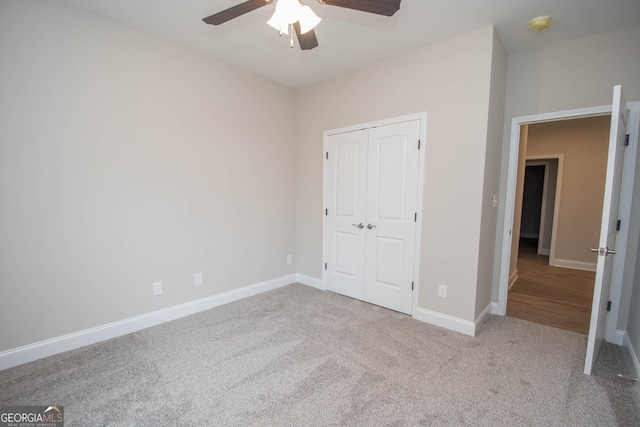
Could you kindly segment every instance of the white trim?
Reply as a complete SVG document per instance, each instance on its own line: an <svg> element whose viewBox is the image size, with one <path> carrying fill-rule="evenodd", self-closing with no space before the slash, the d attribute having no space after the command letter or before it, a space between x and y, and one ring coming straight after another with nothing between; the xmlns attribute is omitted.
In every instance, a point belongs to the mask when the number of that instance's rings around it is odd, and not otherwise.
<svg viewBox="0 0 640 427"><path fill-rule="evenodd" d="M548 158L552 158L557 159L556 182L555 190L554 207L552 221L552 226L551 239L549 251L549 262L556 261L556 252L558 229L559 219L561 207L561 199L563 180L564 158L564 154L558 154Z"/></svg>
<svg viewBox="0 0 640 427"><path fill-rule="evenodd" d="M541 114L511 118L511 123L507 169L506 190L504 208L504 220L502 234L502 252L501 256L497 314L506 315L507 298L509 279L509 269L511 253L511 234L514 217L516 181L518 166L518 155L520 139L520 126L527 124L603 115L610 114L612 110L612 105L601 106ZM560 206L555 206L556 212Z"/></svg>
<svg viewBox="0 0 640 427"><path fill-rule="evenodd" d="M605 333L605 340L610 341L615 339L620 308L623 303L621 299L626 258L629 239L629 226L631 222L631 210L638 152L638 146L640 138L640 102L627 102L628 109L627 130L629 137L629 145L625 148L626 152L624 158L622 184L618 216L621 221L621 230L618 234L616 245L617 253L614 263L609 299L612 303L611 311L607 315L608 319L614 319L611 322L607 321ZM633 281L629 280L627 286L633 286ZM633 239L637 238L635 233Z"/></svg>
<svg viewBox="0 0 640 427"><path fill-rule="evenodd" d="M491 314L498 315L500 315L499 310L498 303L496 302L492 302L491 305Z"/></svg>
<svg viewBox="0 0 640 427"><path fill-rule="evenodd" d="M425 112L411 114L379 120L360 124L353 125L335 129L324 131L323 134L325 138L331 135L346 133L359 130L389 125L418 120L422 120L422 129L426 131L426 123L427 113Z"/></svg>
<svg viewBox="0 0 640 427"><path fill-rule="evenodd" d="M423 212L423 205L425 166L427 143L427 112L423 112L418 115L421 120L421 126L420 135L422 143L419 155L418 184L417 211L418 220L416 226L416 235L414 263L414 285L412 313L416 313L418 306L420 287L420 264L421 256L420 254L422 237L422 225L424 221Z"/></svg>
<svg viewBox="0 0 640 427"><path fill-rule="evenodd" d="M0 370L30 362L39 359L85 346L124 335L213 308L285 286L295 282L297 276L294 274L251 285L238 289L207 297L137 316L53 338L16 348L0 352Z"/></svg>
<svg viewBox="0 0 640 427"><path fill-rule="evenodd" d="M596 263L585 262L570 260L556 258L551 261L550 259L549 264L551 266L571 269L588 271L595 272L596 270Z"/></svg>
<svg viewBox="0 0 640 427"><path fill-rule="evenodd" d="M541 156L532 155L526 157L525 166L543 166L544 168L542 198L540 212L540 218L537 253L543 255L550 256L551 238L549 242L549 248L543 248L543 242L545 239L545 231L547 220L547 210L549 186L549 171L551 167L551 160L557 160L559 165L560 160L557 158L544 158ZM556 184L553 191L557 191L558 175L557 177L559 168L556 168ZM552 236L553 234L553 223L554 215L552 215ZM553 209L555 214L555 196Z"/></svg>
<svg viewBox="0 0 640 427"><path fill-rule="evenodd" d="M624 346L625 346L625 339L626 331L618 330L617 329L614 335L613 335L611 340L606 340L609 342L617 345Z"/></svg>
<svg viewBox="0 0 640 427"><path fill-rule="evenodd" d="M484 323L489 315L492 314L493 308L493 304L489 303L476 319L474 323L474 336L476 335L480 328Z"/></svg>
<svg viewBox="0 0 640 427"><path fill-rule="evenodd" d="M542 198L540 215L539 234L537 253L540 254L544 250L543 246L543 242L545 239L545 235L544 233L546 225L547 219L547 203L549 187L549 172L551 165L551 161L544 161L540 163L542 163L544 167L543 184Z"/></svg>
<svg viewBox="0 0 640 427"><path fill-rule="evenodd" d="M559 261L555 258L556 244L557 240L556 240L561 202L562 183L563 177L564 154L560 153L561 154L551 154L533 155L525 157L528 160L557 160L556 183L555 189L554 206L552 221L552 230L549 252L543 255L549 256L549 265L556 265L552 263Z"/></svg>
<svg viewBox="0 0 640 427"><path fill-rule="evenodd" d="M327 290L327 289L322 279L320 279L302 274L298 273L294 276L296 276L296 282L307 286L322 290Z"/></svg>
<svg viewBox="0 0 640 427"><path fill-rule="evenodd" d="M421 321L467 335L471 336L475 336L476 326L475 322L468 321L444 314L418 307L413 314L414 319Z"/></svg>
<svg viewBox="0 0 640 427"><path fill-rule="evenodd" d="M617 332L622 332L623 336L623 340L622 345L624 345L629 351L630 356L632 360L635 371L635 378L638 378L640 375L640 363L638 357L627 333L622 331Z"/></svg>

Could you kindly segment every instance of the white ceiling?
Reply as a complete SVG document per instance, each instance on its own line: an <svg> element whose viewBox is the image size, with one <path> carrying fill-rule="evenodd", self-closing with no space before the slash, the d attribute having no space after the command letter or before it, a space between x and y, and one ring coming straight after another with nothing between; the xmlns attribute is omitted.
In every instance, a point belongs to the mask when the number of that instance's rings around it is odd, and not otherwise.
<svg viewBox="0 0 640 427"><path fill-rule="evenodd" d="M213 26L202 23L203 18L238 4L245 0L61 0L67 3L168 40L187 46L294 88L302 87L414 49L494 24L508 53L512 53L535 49L565 41L640 23L640 0L402 0L400 10L391 18L317 3L313 0L306 1L323 20L315 30L320 46L310 51L301 51L297 46L290 50L287 36L279 37L277 32L266 24L275 7L272 3L219 26ZM544 33L537 33L529 29L528 24L531 19L540 15L550 15L554 21L551 29Z"/></svg>

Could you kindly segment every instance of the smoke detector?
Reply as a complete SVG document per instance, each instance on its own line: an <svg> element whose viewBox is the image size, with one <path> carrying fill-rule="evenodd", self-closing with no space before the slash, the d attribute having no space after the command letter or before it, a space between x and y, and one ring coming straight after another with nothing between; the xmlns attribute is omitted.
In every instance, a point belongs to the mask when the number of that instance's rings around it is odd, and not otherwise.
<svg viewBox="0 0 640 427"><path fill-rule="evenodd" d="M551 25L551 21L552 21L550 16L540 16L535 18L530 21L530 28L535 31L539 32L543 32L547 30Z"/></svg>

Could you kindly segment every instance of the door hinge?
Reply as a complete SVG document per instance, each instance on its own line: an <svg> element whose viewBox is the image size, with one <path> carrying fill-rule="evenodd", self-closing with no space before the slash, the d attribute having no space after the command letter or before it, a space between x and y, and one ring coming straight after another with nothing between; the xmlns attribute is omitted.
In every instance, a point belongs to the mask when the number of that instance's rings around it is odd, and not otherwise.
<svg viewBox="0 0 640 427"><path fill-rule="evenodd" d="M625 146L628 146L629 144L629 134L626 134L625 139Z"/></svg>
<svg viewBox="0 0 640 427"><path fill-rule="evenodd" d="M328 216L328 209L325 209L325 216Z"/></svg>
<svg viewBox="0 0 640 427"><path fill-rule="evenodd" d="M325 157L328 161L328 157L329 153L327 151L325 154Z"/></svg>
<svg viewBox="0 0 640 427"><path fill-rule="evenodd" d="M417 213L418 212L414 213L414 222L417 222Z"/></svg>
<svg viewBox="0 0 640 427"><path fill-rule="evenodd" d="M607 304L607 311L610 312L611 310L611 301L608 301Z"/></svg>
<svg viewBox="0 0 640 427"><path fill-rule="evenodd" d="M421 146L421 140L419 140L418 143L418 150L420 150Z"/></svg>
<svg viewBox="0 0 640 427"><path fill-rule="evenodd" d="M412 282L412 287L411 289L413 292L414 288L414 282Z"/></svg>
<svg viewBox="0 0 640 427"><path fill-rule="evenodd" d="M325 263L324 268L325 266L325 270L327 270L327 263Z"/></svg>
<svg viewBox="0 0 640 427"><path fill-rule="evenodd" d="M617 220L616 226L616 230L619 231L620 231L621 227L621 220Z"/></svg>

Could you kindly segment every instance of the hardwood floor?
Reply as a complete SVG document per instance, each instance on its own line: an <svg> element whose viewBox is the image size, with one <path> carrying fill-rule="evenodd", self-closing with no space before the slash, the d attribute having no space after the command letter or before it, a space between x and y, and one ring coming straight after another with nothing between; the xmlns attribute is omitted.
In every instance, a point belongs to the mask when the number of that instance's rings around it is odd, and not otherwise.
<svg viewBox="0 0 640 427"><path fill-rule="evenodd" d="M518 261L518 278L508 293L507 308L507 315L571 331L587 334L589 328L595 273L591 272L550 266L548 264L549 257L536 254L537 240L521 239Z"/></svg>

